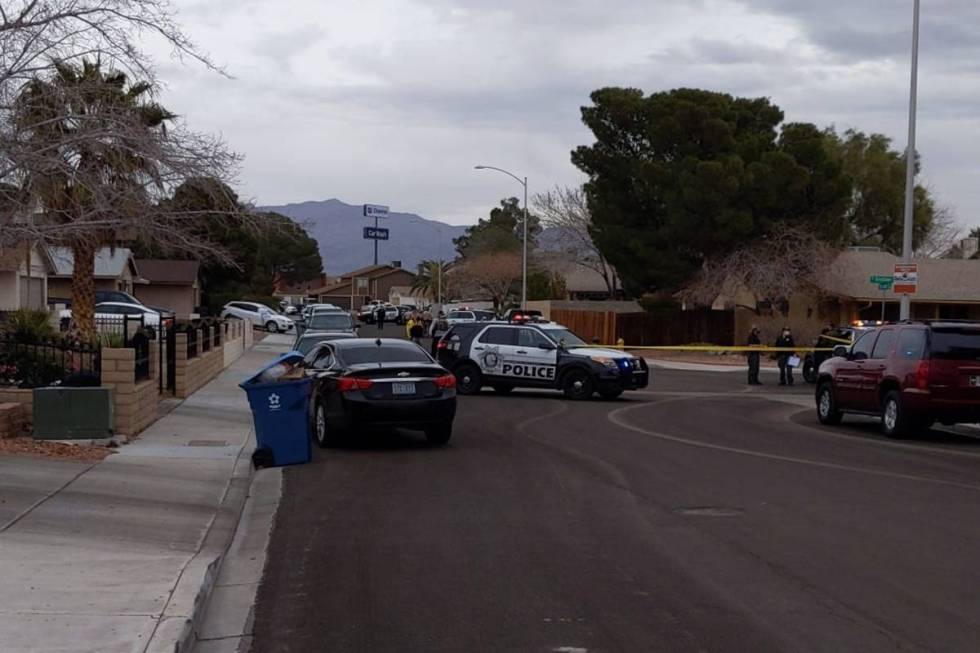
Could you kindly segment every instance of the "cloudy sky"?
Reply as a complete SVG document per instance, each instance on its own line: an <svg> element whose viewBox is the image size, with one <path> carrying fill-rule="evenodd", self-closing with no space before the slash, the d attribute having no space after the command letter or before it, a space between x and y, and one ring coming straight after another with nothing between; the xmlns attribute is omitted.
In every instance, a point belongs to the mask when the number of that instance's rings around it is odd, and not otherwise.
<svg viewBox="0 0 980 653"><path fill-rule="evenodd" d="M568 160L572 148L592 141L578 116L592 89L613 85L637 87L649 92L687 86L769 98L784 109L788 119L887 133L901 149L906 142L911 0L350 0L176 0L181 21L192 38L234 77L228 80L195 66L161 61L168 107L182 114L193 128L220 133L245 157L240 194L264 205L336 197L353 204L372 202L459 224L476 221L504 195L520 193L518 184L499 174L472 170L475 164L495 165L529 177L532 193L559 184L580 184L581 176ZM924 158L924 179L965 224L980 224L980 4L973 0L931 0L923 5L920 72L919 149Z"/></svg>

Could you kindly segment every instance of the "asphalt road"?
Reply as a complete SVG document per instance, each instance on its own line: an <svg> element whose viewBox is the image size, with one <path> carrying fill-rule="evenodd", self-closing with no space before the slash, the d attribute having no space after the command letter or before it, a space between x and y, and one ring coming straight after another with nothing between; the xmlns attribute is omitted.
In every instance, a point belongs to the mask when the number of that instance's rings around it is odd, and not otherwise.
<svg viewBox="0 0 980 653"><path fill-rule="evenodd" d="M614 402L569 402L547 393L462 397L453 441L447 448L429 448L420 434L378 433L346 448L316 452L313 464L287 469L266 573L256 606L254 651L261 653L293 651L447 652L492 651L980 651L980 440L935 432L901 443L881 439L868 420L851 420L836 429L817 425L807 387L746 389L741 374L655 371L651 390Z"/></svg>

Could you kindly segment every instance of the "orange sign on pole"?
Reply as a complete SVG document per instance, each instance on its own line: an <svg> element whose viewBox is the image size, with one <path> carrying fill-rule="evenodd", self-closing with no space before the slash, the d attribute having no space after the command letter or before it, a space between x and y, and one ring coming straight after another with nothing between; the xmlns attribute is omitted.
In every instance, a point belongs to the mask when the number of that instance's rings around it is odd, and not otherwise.
<svg viewBox="0 0 980 653"><path fill-rule="evenodd" d="M917 289L917 264L896 264L894 268L894 273L893 277L894 281L893 290L895 294L915 294Z"/></svg>

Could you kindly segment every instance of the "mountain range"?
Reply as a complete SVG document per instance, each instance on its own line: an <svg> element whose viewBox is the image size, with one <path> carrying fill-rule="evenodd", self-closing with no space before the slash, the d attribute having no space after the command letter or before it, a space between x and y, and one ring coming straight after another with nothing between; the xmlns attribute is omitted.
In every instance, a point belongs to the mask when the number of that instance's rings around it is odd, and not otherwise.
<svg viewBox="0 0 980 653"><path fill-rule="evenodd" d="M264 206L261 210L272 211L288 216L301 224L312 237L317 240L325 272L329 275L336 275L373 264L374 258L373 241L363 238L363 227L374 227L374 219L364 217L362 206L346 204L336 198L322 201L309 201L278 206ZM466 227L448 224L409 213L392 212L387 219L379 219L379 227L389 229L389 241L378 241L378 263L400 262L402 267L414 271L420 261L437 259L452 260L456 254L452 241L464 233Z"/></svg>

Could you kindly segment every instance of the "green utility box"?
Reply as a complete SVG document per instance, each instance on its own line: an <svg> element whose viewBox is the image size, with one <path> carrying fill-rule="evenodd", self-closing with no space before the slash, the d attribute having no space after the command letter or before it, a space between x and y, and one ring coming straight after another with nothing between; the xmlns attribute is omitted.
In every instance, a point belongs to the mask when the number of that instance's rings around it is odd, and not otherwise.
<svg viewBox="0 0 980 653"><path fill-rule="evenodd" d="M111 437L113 433L114 415L111 388L91 387L51 387L35 389L33 395L34 439L97 439Z"/></svg>

